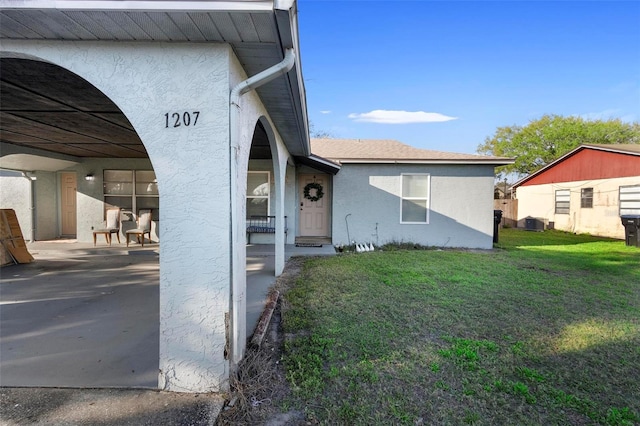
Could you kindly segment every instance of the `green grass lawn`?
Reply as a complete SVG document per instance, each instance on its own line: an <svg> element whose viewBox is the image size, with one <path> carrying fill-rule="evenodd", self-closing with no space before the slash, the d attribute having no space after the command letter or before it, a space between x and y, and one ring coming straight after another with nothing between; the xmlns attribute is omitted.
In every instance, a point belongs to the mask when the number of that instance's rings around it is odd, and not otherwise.
<svg viewBox="0 0 640 426"><path fill-rule="evenodd" d="M625 425L640 424L640 248L627 247L620 241L549 231L541 233L504 229L494 251L418 250L389 250L308 260L295 284L284 296L282 319L285 331L290 336L285 343L284 364L294 398L286 404L304 410L309 420L327 424L498 424L537 425L592 424Z"/></svg>

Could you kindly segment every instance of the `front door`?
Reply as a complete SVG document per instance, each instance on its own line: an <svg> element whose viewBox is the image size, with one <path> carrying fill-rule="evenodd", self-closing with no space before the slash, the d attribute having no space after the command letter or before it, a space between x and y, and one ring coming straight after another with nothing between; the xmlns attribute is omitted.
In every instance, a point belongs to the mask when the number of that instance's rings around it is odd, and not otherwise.
<svg viewBox="0 0 640 426"><path fill-rule="evenodd" d="M60 173L61 191L61 232L62 236L72 237L76 237L76 173Z"/></svg>
<svg viewBox="0 0 640 426"><path fill-rule="evenodd" d="M299 175L299 197L300 201L299 224L301 237L324 237L328 236L328 176L323 174L317 174L313 175ZM315 183L321 186L323 194L322 198L315 201L308 199L316 197L318 192L316 188L309 189L309 197L305 197L305 186Z"/></svg>

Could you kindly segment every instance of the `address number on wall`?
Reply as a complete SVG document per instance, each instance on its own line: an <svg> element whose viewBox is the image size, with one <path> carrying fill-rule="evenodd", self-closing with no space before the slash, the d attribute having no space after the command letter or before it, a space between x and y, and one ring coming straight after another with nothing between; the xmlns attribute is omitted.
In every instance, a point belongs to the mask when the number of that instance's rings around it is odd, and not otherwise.
<svg viewBox="0 0 640 426"><path fill-rule="evenodd" d="M175 128L183 126L187 127L196 125L199 117L200 111L194 111L190 112L186 111L184 112L169 112L164 114L165 118L165 128Z"/></svg>

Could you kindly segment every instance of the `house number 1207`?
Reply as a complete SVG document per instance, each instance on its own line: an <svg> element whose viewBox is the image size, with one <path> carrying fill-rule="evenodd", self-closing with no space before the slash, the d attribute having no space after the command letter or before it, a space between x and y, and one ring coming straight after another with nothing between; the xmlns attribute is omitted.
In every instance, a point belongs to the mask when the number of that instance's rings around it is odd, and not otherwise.
<svg viewBox="0 0 640 426"><path fill-rule="evenodd" d="M165 113L165 128L171 127L176 128L182 126L196 126L200 112L198 111L193 111L191 112L185 112L181 113L177 112L169 113Z"/></svg>

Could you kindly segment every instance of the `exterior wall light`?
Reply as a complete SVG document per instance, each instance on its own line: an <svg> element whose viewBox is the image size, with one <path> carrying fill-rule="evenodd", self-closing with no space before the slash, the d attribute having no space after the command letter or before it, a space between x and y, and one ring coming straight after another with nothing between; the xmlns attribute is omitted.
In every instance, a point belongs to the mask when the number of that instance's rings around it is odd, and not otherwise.
<svg viewBox="0 0 640 426"><path fill-rule="evenodd" d="M92 174L88 174L85 176L85 180L91 182L95 180L95 176Z"/></svg>

